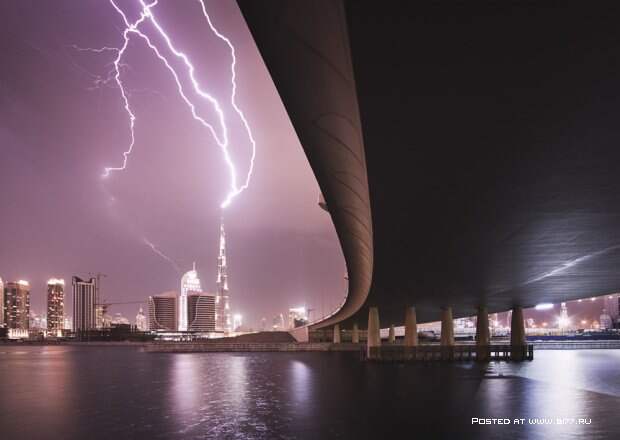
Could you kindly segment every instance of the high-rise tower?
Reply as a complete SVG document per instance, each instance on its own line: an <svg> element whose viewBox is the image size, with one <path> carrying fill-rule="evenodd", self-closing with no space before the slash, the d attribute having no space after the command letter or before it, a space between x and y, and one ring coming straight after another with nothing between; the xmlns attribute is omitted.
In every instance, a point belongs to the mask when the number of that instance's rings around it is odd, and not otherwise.
<svg viewBox="0 0 620 440"><path fill-rule="evenodd" d="M76 276L72 276L73 296L73 329L77 334L96 329L97 325L96 314L98 299L98 287L97 278L92 277L88 280L84 280Z"/></svg>
<svg viewBox="0 0 620 440"><path fill-rule="evenodd" d="M17 331L25 332L22 336L27 336L27 332L29 328L30 302L30 291L29 282L22 280L15 282L7 282L5 289L5 319L6 325L10 330Z"/></svg>
<svg viewBox="0 0 620 440"><path fill-rule="evenodd" d="M196 269L196 265L194 262L192 270L185 273L182 278L181 283L181 294L179 298L178 315L178 331L188 331L188 292L202 292L200 281Z"/></svg>
<svg viewBox="0 0 620 440"><path fill-rule="evenodd" d="M220 226L220 240L218 260L217 285L216 302L216 329L219 331L230 332L232 329L232 324L229 300L228 280L226 254L226 243L223 219Z"/></svg>
<svg viewBox="0 0 620 440"><path fill-rule="evenodd" d="M65 283L63 279L57 279L53 278L48 280L47 289L47 329L49 334L60 337L64 328L64 291Z"/></svg>
<svg viewBox="0 0 620 440"><path fill-rule="evenodd" d="M172 291L156 295L150 296L148 300L148 328L153 331L156 330L177 331L178 327L178 319L181 315L178 313L177 300L177 292Z"/></svg>

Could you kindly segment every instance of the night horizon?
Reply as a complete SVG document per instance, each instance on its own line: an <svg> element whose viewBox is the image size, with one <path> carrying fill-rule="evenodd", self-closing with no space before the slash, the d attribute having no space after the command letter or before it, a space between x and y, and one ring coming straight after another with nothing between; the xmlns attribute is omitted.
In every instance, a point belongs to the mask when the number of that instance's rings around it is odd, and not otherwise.
<svg viewBox="0 0 620 440"><path fill-rule="evenodd" d="M220 148L211 134L194 119L176 91L172 76L141 39L131 35L121 71L136 116L134 149L127 162L127 169L102 178L105 167L119 165L130 141L129 120L115 81L100 82L110 76L114 53L92 52L83 49L120 46L122 19L107 2L40 4L40 15L6 32L15 68L3 71L4 122L2 131L6 170L2 177L4 209L25 214L6 217L0 236L3 250L1 276L6 280L26 279L31 283L32 311L44 312L46 279L102 273L101 297L109 302L146 301L148 296L180 288L180 276L171 264L151 250L147 241L173 260L185 273L195 260L207 292L215 289L220 218L224 219L228 235L230 284L234 307L256 329L264 316L268 320L294 306L305 305L328 314L344 292L344 263L329 216L317 206L319 188L236 5L232 2L209 5L213 21L237 46L237 100L255 129L257 140L256 168L248 189L237 196L226 210L219 207L226 194L229 178ZM195 62L204 87L226 105L231 88L229 74L231 58L228 47L210 31L197 3L174 9L164 2L157 5L157 17ZM238 121L231 117L231 152L242 179L248 160L248 142ZM217 120L209 106L189 94L206 120L217 126ZM109 309L133 321L138 305L117 305ZM3 3L7 15L20 16L33 5ZM120 2L129 15L138 13L134 2ZM83 32L85 24L99 17L88 33ZM63 120L43 116L63 111ZM198 41L207 45L207 51L194 48ZM154 43L158 32L146 27ZM182 30L174 26L175 20L185 23ZM181 81L191 91L187 75ZM282 275L270 276L276 266ZM223 110L232 116L230 105Z"/></svg>
<svg viewBox="0 0 620 440"><path fill-rule="evenodd" d="M616 439L620 429L620 177L614 167L620 160L620 6L610 2L468 2L345 0L0 0L2 64L0 68L0 213L0 438L10 440L208 439L231 440L399 439L424 435L433 439Z"/></svg>

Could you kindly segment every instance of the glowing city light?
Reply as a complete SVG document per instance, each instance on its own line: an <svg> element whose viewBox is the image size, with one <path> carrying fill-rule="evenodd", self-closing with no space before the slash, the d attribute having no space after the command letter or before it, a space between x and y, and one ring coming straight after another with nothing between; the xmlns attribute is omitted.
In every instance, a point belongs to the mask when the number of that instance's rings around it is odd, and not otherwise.
<svg viewBox="0 0 620 440"><path fill-rule="evenodd" d="M233 331L235 331L240 327L242 326L242 319L243 319L242 315L237 313L233 315Z"/></svg>
<svg viewBox="0 0 620 440"><path fill-rule="evenodd" d="M539 311L544 310L548 310L554 308L554 305L551 303L540 303L535 306L535 310Z"/></svg>
<svg viewBox="0 0 620 440"><path fill-rule="evenodd" d="M18 279L17 284L24 286L29 286L29 282L25 280L19 280Z"/></svg>
<svg viewBox="0 0 620 440"><path fill-rule="evenodd" d="M132 35L140 37L154 53L172 75L176 85L177 91L183 102L187 105L194 120L198 122L209 131L222 151L230 176L229 188L226 196L221 205L222 209L229 206L233 199L248 188L253 170L256 153L256 143L249 124L243 112L236 102L236 53L235 48L230 39L220 33L213 23L202 0L198 0L203 14L212 32L229 47L231 54L231 81L232 89L230 97L230 103L245 128L251 147L251 156L247 173L241 186L237 181L237 170L230 153L228 131L224 111L216 98L204 91L195 74L195 68L188 55L177 49L171 38L158 21L152 9L158 4L158 0L154 0L148 3L143 0L138 0L142 7L139 18L135 22L130 22L125 13L113 0L109 0L112 6L121 17L125 26L122 32L123 41L121 47L105 47L92 49L77 48L78 50L91 51L96 53L111 52L117 53L113 63L113 72L105 79L98 81L102 83L107 83L113 79L120 91L124 109L129 118L130 140L127 150L123 152L123 159L121 165L105 167L103 176L108 177L112 172L125 170L134 147L136 138L135 133L136 116L130 104L129 96L121 78L121 69L122 61ZM139 27L146 21L150 22L165 42L169 51L183 62L193 90L197 96L211 105L216 112L219 126L219 134L211 124L198 114L195 104L186 94L178 73L160 49Z"/></svg>
<svg viewBox="0 0 620 440"><path fill-rule="evenodd" d="M65 283L64 279L60 279L52 278L48 280L47 284L50 285L65 285Z"/></svg>
<svg viewBox="0 0 620 440"><path fill-rule="evenodd" d="M570 323L570 318L564 316L560 316L559 318L558 316L558 326L561 328L566 328Z"/></svg>

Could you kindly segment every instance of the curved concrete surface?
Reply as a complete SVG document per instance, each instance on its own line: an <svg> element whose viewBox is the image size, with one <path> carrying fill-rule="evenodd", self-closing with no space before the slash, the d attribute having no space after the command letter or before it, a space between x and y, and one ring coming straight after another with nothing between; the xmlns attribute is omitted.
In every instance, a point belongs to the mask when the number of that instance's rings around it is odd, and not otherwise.
<svg viewBox="0 0 620 440"><path fill-rule="evenodd" d="M278 89L321 186L343 247L352 287L346 305L326 325L345 319L343 329L357 322L365 329L370 305L378 307L382 324L402 324L407 306L415 306L419 323L439 319L442 307L451 307L455 317L475 314L477 306L485 306L490 313L543 302L558 302L620 290L620 29L620 10L611 3L549 3L533 6L526 2L405 2L242 0L239 4Z"/></svg>
<svg viewBox="0 0 620 440"><path fill-rule="evenodd" d="M251 29L315 174L341 243L349 276L349 291L346 303L335 315L323 322L320 326L327 326L350 316L362 306L367 296L371 281L373 262L373 242L366 166L357 101L343 7L340 3L327 0L307 2L293 2L286 0L264 2L241 2L242 12L251 25Z"/></svg>

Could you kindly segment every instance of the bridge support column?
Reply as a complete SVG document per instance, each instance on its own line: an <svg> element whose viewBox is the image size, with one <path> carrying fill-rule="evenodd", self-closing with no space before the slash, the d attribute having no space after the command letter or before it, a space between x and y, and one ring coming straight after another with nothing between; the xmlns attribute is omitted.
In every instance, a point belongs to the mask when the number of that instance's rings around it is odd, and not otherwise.
<svg viewBox="0 0 620 440"><path fill-rule="evenodd" d="M454 327L452 309L451 307L443 307L441 315L441 346L447 346L449 347L454 346Z"/></svg>
<svg viewBox="0 0 620 440"><path fill-rule="evenodd" d="M405 322L405 331L404 346L418 346L417 320L415 307L407 307L406 311Z"/></svg>
<svg viewBox="0 0 620 440"><path fill-rule="evenodd" d="M341 341L340 325L339 324L335 324L333 330L333 343L335 344L339 344Z"/></svg>
<svg viewBox="0 0 620 440"><path fill-rule="evenodd" d="M511 359L517 361L524 360L527 355L527 346L524 321L523 310L521 306L515 306L512 311L511 328Z"/></svg>
<svg viewBox="0 0 620 440"><path fill-rule="evenodd" d="M476 325L476 338L477 352L476 359L480 361L487 361L489 358L489 354L490 336L489 329L488 312L486 307L480 306L478 309Z"/></svg>
<svg viewBox="0 0 620 440"><path fill-rule="evenodd" d="M355 323L353 324L352 335L352 343L359 343L359 331L357 323Z"/></svg>
<svg viewBox="0 0 620 440"><path fill-rule="evenodd" d="M445 307L442 309L441 320L441 355L442 359L449 360L453 359L454 343L454 327L453 316L451 307Z"/></svg>
<svg viewBox="0 0 620 440"><path fill-rule="evenodd" d="M375 359L379 357L379 347L381 346L380 331L380 326L378 308L376 307L370 307L369 310L368 326L367 345L367 355L368 359Z"/></svg>

